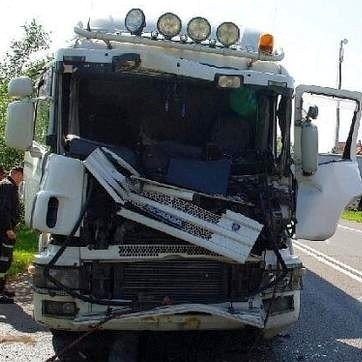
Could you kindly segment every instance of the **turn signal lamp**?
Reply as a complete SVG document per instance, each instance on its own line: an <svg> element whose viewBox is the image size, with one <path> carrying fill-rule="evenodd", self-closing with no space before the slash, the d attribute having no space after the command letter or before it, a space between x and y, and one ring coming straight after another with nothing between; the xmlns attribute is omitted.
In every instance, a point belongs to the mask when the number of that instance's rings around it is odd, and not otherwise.
<svg viewBox="0 0 362 362"><path fill-rule="evenodd" d="M273 52L274 43L274 39L273 35L266 33L264 34L262 34L259 39L259 43L258 47L260 52L268 54L272 54Z"/></svg>
<svg viewBox="0 0 362 362"><path fill-rule="evenodd" d="M159 33L163 35L166 39L170 39L174 37L180 33L182 24L180 18L176 15L172 13L168 12L160 16L157 23L157 26Z"/></svg>

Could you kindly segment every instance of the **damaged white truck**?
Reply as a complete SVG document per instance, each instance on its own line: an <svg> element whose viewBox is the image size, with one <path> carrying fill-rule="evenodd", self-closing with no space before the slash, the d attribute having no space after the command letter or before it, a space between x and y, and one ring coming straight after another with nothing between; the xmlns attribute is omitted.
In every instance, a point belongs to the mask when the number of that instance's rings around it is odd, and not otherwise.
<svg viewBox="0 0 362 362"><path fill-rule="evenodd" d="M361 113L361 93L314 86L298 86L294 92L294 80L280 63L284 54L274 48L272 35L248 31L230 22L224 22L214 29L205 18L197 17L185 22L173 13L162 14L155 25L146 23L145 14L139 9L133 9L126 15L125 28L115 21L93 22L75 28L76 38L72 46L57 51L54 59L36 87L36 97L30 78L13 79L9 85L9 95L18 99L9 104L6 139L8 145L25 151L25 218L28 225L42 233L33 276L35 319L51 328L57 340L95 327L124 335L118 331L127 331L134 336L140 331L232 330L257 327L266 336L271 336L297 321L299 316L302 264L293 251L292 237L323 241L334 234L340 213L350 200L362 193L361 181L354 152ZM318 164L318 131L312 122L317 116L317 107L303 112L303 97L306 93L352 101L356 105L342 161ZM294 151L291 155L292 104L294 96ZM45 121L48 129L46 136L37 130Z"/></svg>

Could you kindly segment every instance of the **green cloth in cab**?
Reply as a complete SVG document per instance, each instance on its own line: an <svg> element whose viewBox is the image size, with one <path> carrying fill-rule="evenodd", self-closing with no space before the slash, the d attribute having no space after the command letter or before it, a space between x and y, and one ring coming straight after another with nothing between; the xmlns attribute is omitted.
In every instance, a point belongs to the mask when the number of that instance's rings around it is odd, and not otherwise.
<svg viewBox="0 0 362 362"><path fill-rule="evenodd" d="M230 106L232 110L241 116L247 119L251 119L256 120L257 108L257 101L256 96L254 91L246 87L242 87L237 89L232 90L230 94Z"/></svg>

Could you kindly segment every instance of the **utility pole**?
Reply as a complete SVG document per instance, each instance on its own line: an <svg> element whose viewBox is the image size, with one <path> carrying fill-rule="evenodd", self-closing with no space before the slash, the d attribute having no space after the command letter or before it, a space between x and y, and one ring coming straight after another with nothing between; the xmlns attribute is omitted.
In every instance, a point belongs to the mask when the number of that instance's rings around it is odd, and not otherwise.
<svg viewBox="0 0 362 362"><path fill-rule="evenodd" d="M344 45L348 44L348 39L344 39L340 41L339 51L338 72L338 80L337 87L340 91L342 84L342 65L344 58ZM340 120L340 103L338 100L337 104L336 113L336 124L335 135L334 152L337 153L339 140Z"/></svg>

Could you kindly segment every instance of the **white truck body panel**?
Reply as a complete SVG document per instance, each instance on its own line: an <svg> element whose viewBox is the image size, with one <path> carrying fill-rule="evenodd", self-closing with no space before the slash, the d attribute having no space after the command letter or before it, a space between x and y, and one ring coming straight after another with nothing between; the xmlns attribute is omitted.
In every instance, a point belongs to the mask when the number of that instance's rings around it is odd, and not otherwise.
<svg viewBox="0 0 362 362"><path fill-rule="evenodd" d="M356 197L362 195L362 182L357 162L345 160L345 161L334 162L320 165L315 175L308 177L301 178L299 182L297 209L296 215L298 222L296 228L296 237L301 239L314 240L325 240L331 237L335 233L340 215L346 206Z"/></svg>
<svg viewBox="0 0 362 362"><path fill-rule="evenodd" d="M356 147L361 115L362 94L359 92L314 86L315 85L301 85L296 88L295 105L295 151L294 155L295 165L295 172L298 183L296 238L312 240L325 240L331 237L335 232L340 215L345 207L355 198L362 194L362 182L356 158ZM308 176L304 176L301 167L302 158L301 137L301 127L303 104L303 94L307 93L328 97L352 100L356 102L356 108L353 121L354 123L352 130L351 147L349 158L334 162L328 162L320 164L315 174Z"/></svg>
<svg viewBox="0 0 362 362"><path fill-rule="evenodd" d="M45 168L43 179L40 186L40 190L37 194L34 206L33 216L31 225L34 229L46 232L62 235L69 235L73 228L80 213L83 201L84 188L85 184L85 171L81 161L75 159L54 154L49 155ZM60 205L57 208L56 223L52 226L47 222L48 216L48 205L52 198L56 198Z"/></svg>

